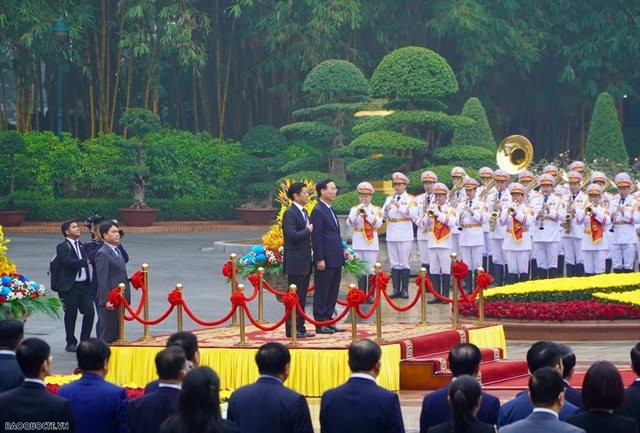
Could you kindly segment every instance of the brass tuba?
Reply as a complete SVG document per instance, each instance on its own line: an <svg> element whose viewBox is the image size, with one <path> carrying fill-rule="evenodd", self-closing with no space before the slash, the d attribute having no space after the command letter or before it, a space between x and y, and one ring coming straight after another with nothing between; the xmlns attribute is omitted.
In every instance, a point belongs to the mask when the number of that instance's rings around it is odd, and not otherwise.
<svg viewBox="0 0 640 433"><path fill-rule="evenodd" d="M525 137L521 135L510 135L503 140L499 145L496 156L496 160L499 167L508 173L514 175L526 170L533 160L533 147L530 141Z"/></svg>

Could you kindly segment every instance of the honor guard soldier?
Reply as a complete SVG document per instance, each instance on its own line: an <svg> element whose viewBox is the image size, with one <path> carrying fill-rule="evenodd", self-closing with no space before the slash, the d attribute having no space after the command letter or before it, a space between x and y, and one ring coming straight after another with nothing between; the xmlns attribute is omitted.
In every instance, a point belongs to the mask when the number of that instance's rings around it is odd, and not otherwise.
<svg viewBox="0 0 640 433"><path fill-rule="evenodd" d="M574 171L580 173L584 178L584 173L586 169L586 164L582 161L574 161L568 166L569 171Z"/></svg>
<svg viewBox="0 0 640 433"><path fill-rule="evenodd" d="M500 286L504 284L504 279L506 274L505 269L506 262L503 252L503 244L506 233L506 227L497 223L504 207L506 209L511 201L511 196L506 186L510 183L511 177L505 170L499 169L494 172L494 178L496 186L496 193L493 197L487 204L490 213L489 220L489 248L494 268L490 271L494 279L496 286Z"/></svg>
<svg viewBox="0 0 640 433"><path fill-rule="evenodd" d="M358 196L360 203L356 206L352 207L346 222L347 225L353 227L352 247L359 257L367 262L369 269L369 275L364 275L358 278L358 288L366 293L368 292L368 283L374 271L374 266L378 259L379 243L377 230L382 226L382 209L376 206L371 203L372 198L375 191L373 186L367 182L361 182L357 187ZM373 303L373 297L367 298L367 303Z"/></svg>
<svg viewBox="0 0 640 433"><path fill-rule="evenodd" d="M611 182L603 172L595 171L592 174L590 183L596 184L602 188L602 193L600 202L609 213L610 204L613 199L617 198L617 195L606 191L605 188L609 189L615 185ZM612 245L612 240L614 233L609 229L605 229L605 238L606 238L608 247L605 262L605 273L611 273L612 267L612 255L610 246ZM610 224L610 217L609 222Z"/></svg>
<svg viewBox="0 0 640 433"><path fill-rule="evenodd" d="M488 218L488 211L485 203L476 198L477 189L479 185L475 179L470 178L466 178L463 185L466 196L466 200L459 203L456 211L457 225L459 232L459 256L469 267L470 271L465 281L465 291L470 294L473 288L473 271L482 266L482 253L484 241L483 228L483 224Z"/></svg>
<svg viewBox="0 0 640 433"><path fill-rule="evenodd" d="M506 284L511 284L528 280L529 272L529 263L532 246L531 237L528 232L534 220L532 210L524 203L525 189L520 183L512 183L509 188L512 201L507 207L503 207L501 215L499 219L499 224L506 227L506 234L503 244L503 249L505 252L508 273L506 279Z"/></svg>
<svg viewBox="0 0 640 433"><path fill-rule="evenodd" d="M537 263L537 279L550 278L554 278L558 276L558 256L561 238L561 229L560 222L564 220L566 214L560 198L553 193L553 189L555 180L551 174L544 174L539 177L538 182L540 186L540 194L533 199L531 203L532 210L535 217L535 226L531 231L533 243L533 254L535 255Z"/></svg>
<svg viewBox="0 0 640 433"><path fill-rule="evenodd" d="M534 190L537 183L537 181L533 173L529 170L525 170L518 174L518 181L524 188L525 192L524 203L530 206L531 200L539 194ZM532 250L530 257L530 264L531 278L534 279L537 277L537 262L535 254L535 250ZM532 232L529 232L529 236L532 236Z"/></svg>
<svg viewBox="0 0 640 433"><path fill-rule="evenodd" d="M417 220L422 217L430 207L434 199L433 189L436 182L438 182L438 178L436 174L431 171L424 171L421 175L421 179L423 186L425 192L415 197L415 199L418 211L418 217L413 221L417 226L418 224ZM431 234L422 230L417 230L417 236L418 248L422 267L426 268L428 274L429 272L428 240Z"/></svg>
<svg viewBox="0 0 640 433"><path fill-rule="evenodd" d="M488 167L481 167L478 172L480 177L480 183L481 183L476 192L478 199L486 204L492 200L496 192L494 176L494 171ZM491 269L490 261L489 242L489 221L488 216L483 223L483 234L484 238L483 253L483 265L484 269L489 270Z"/></svg>
<svg viewBox="0 0 640 433"><path fill-rule="evenodd" d="M583 260L585 276L589 276L605 273L605 261L608 249L607 239L605 235L606 228L609 223L609 215L607 210L601 203L602 188L598 185L592 183L587 188L588 199L584 207L576 209L576 223L581 224L584 229L584 235L582 239L582 246Z"/></svg>
<svg viewBox="0 0 640 433"><path fill-rule="evenodd" d="M632 272L635 268L636 236L635 226L640 220L637 201L631 197L630 193L633 183L629 174L623 172L616 175L614 181L619 191L619 197L610 202L610 211L613 235L611 239L611 249L613 272L622 273Z"/></svg>
<svg viewBox="0 0 640 433"><path fill-rule="evenodd" d="M563 205L565 208L565 220L561 222L562 230L562 245L565 257L566 273L566 277L580 276L584 275L582 248L583 227L577 224L575 220L576 210L584 207L587 197L580 189L583 178L581 174L575 171L567 172L569 193L563 197Z"/></svg>
<svg viewBox="0 0 640 433"><path fill-rule="evenodd" d="M394 194L386 199L383 208L383 214L387 224L386 238L391 269L393 291L390 297L395 298L401 297L407 300L410 275L410 266L409 262L413 239L413 225L412 220L417 217L418 211L414 198L405 191L409 180L407 176L399 172L395 172L392 176L392 183L394 190Z"/></svg>
<svg viewBox="0 0 640 433"><path fill-rule="evenodd" d="M458 204L465 199L463 188L463 182L465 177L467 177L466 173L462 167L457 166L452 168L451 172L452 186L449 195L449 205L455 210ZM454 230L452 234L452 249L457 252L459 248L458 241L459 233Z"/></svg>
<svg viewBox="0 0 640 433"><path fill-rule="evenodd" d="M451 282L450 270L451 266L452 238L451 233L456 224L456 218L455 211L447 202L447 197L449 194L449 189L442 183L436 183L434 186L434 202L424 215L418 222L418 230L428 232L430 236L429 240L428 251L430 263L430 277L434 290L441 295L445 297L449 297ZM436 298L427 302L430 304L444 303Z"/></svg>
<svg viewBox="0 0 640 433"><path fill-rule="evenodd" d="M557 167L552 164L548 164L542 169L542 174L547 174L551 175L554 180L554 185L553 194L561 196L567 193L569 191L562 184L563 180Z"/></svg>

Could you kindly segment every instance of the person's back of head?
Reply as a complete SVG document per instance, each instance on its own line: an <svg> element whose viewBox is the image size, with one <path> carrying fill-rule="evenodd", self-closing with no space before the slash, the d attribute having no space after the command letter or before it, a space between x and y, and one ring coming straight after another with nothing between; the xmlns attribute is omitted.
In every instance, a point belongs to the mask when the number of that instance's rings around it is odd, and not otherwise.
<svg viewBox="0 0 640 433"><path fill-rule="evenodd" d="M108 370L108 361L111 354L109 346L103 341L95 338L91 338L80 343L77 348L76 355L78 363L78 367L84 372L92 372L100 374L104 376Z"/></svg>
<svg viewBox="0 0 640 433"><path fill-rule="evenodd" d="M546 341L540 341L533 344L527 353L527 363L530 373L532 374L540 368L547 367L557 368L562 366L562 356L557 343Z"/></svg>
<svg viewBox="0 0 640 433"><path fill-rule="evenodd" d="M448 393L448 397L451 408L451 418L452 432L454 433L466 431L479 408L481 393L481 386L479 382L476 378L469 375L460 375L453 380L449 386Z"/></svg>
<svg viewBox="0 0 640 433"><path fill-rule="evenodd" d="M631 349L630 354L632 368L635 373L639 378L640 376L640 343L638 343Z"/></svg>
<svg viewBox="0 0 640 433"><path fill-rule="evenodd" d="M177 419L177 431L186 433L197 432L205 432L219 431L216 427L220 421L221 417L219 396L220 386L220 380L217 374L210 368L205 366L192 369L186 375L182 385L182 389L178 404Z"/></svg>
<svg viewBox="0 0 640 433"><path fill-rule="evenodd" d="M276 342L270 342L261 346L256 354L255 359L260 375L283 376L283 380L288 374L288 368L291 358L288 348L283 344Z"/></svg>
<svg viewBox="0 0 640 433"><path fill-rule="evenodd" d="M553 409L559 412L563 399L559 399L560 394L564 392L564 383L561 375L558 370L552 367L542 367L535 371L529 379L528 388L529 386L529 396L533 405L537 407Z"/></svg>
<svg viewBox="0 0 640 433"><path fill-rule="evenodd" d="M451 348L448 359L451 372L454 378L461 375L468 375L475 376L478 372L481 361L481 351L476 345L469 343L462 343Z"/></svg>
<svg viewBox="0 0 640 433"><path fill-rule="evenodd" d="M196 367L199 365L199 349L197 337L194 333L185 331L181 332L178 332L171 334L167 341L166 346L179 346L185 351L186 359Z"/></svg>
<svg viewBox="0 0 640 433"><path fill-rule="evenodd" d="M5 320L0 320L0 349L15 351L22 340L24 336L24 327L22 322L14 319L7 319Z"/></svg>
<svg viewBox="0 0 640 433"><path fill-rule="evenodd" d="M377 369L379 370L379 364L382 353L380 346L372 340L365 338L351 344L348 351L348 362L350 369L353 373L360 372L367 373ZM375 373L377 377L377 370Z"/></svg>
<svg viewBox="0 0 640 433"><path fill-rule="evenodd" d="M596 361L588 370L584 378L582 390L582 400L585 407L590 410L611 410L621 406L625 399L624 386L621 375L617 368L611 363L607 361Z"/></svg>
<svg viewBox="0 0 640 433"><path fill-rule="evenodd" d="M186 368L186 356L184 350L178 346L170 346L156 354L155 363L158 376L163 381L175 381L182 382Z"/></svg>
<svg viewBox="0 0 640 433"><path fill-rule="evenodd" d="M49 372L50 346L44 341L38 338L27 338L20 343L16 350L16 360L22 372L26 378L37 379L43 379Z"/></svg>
<svg viewBox="0 0 640 433"><path fill-rule="evenodd" d="M568 380L572 376L574 368L576 364L576 356L574 352L570 346L563 344L558 344L558 348L560 349L562 360L563 369L562 374L563 379Z"/></svg>

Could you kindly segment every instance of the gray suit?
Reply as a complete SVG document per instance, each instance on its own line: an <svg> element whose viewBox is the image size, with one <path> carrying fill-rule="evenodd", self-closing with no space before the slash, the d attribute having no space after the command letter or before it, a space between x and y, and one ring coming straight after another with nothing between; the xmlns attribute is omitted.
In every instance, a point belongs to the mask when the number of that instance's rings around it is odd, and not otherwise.
<svg viewBox="0 0 640 433"><path fill-rule="evenodd" d="M499 433L586 433L583 429L576 427L558 419L558 417L546 412L538 412L534 411L526 418L515 422L511 424L500 427Z"/></svg>
<svg viewBox="0 0 640 433"><path fill-rule="evenodd" d="M130 287L125 262L122 256L118 256L106 242L98 251L95 257L97 278L98 282L97 301L97 307L100 326L100 333L99 338L107 343L111 343L117 339L119 330L118 312L116 309L111 311L106 309L107 298L110 291L121 283L126 284L125 297L130 303Z"/></svg>

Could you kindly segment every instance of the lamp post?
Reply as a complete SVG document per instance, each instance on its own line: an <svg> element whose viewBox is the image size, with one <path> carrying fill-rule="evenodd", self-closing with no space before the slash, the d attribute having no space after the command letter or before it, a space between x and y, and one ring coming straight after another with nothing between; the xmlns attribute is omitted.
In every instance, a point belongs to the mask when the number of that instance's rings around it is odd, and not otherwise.
<svg viewBox="0 0 640 433"><path fill-rule="evenodd" d="M63 49L61 48L58 54L56 78L56 135L60 141L61 138L63 123L63 62L64 60ZM65 23L64 18L60 17L54 24L51 29L55 38L59 41L66 43L69 33L69 26Z"/></svg>

